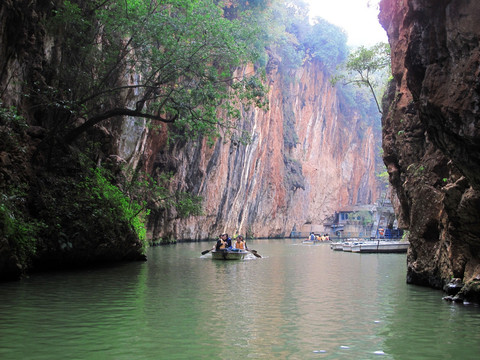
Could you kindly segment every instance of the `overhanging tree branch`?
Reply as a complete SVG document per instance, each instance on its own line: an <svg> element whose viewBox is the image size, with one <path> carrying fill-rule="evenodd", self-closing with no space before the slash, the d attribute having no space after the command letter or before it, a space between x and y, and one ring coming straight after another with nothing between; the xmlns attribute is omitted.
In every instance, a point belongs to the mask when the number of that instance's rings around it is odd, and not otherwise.
<svg viewBox="0 0 480 360"><path fill-rule="evenodd" d="M165 123L177 123L183 133L209 136L216 133L215 127L223 126L229 122L228 116L238 119L227 105L231 102L258 105L266 92L260 80L252 81L245 73L242 78L235 78L233 71L243 64L254 63L258 53L252 43L252 29L247 30L237 19L229 20L222 16L222 6L209 0L180 0L161 2L146 0L99 0L92 4L93 10L88 11L77 5L77 0L64 3L56 18L59 30L66 31L66 38L71 39L65 51L72 55L63 57L64 63L60 72L61 83L69 87L65 109L69 116L57 120L59 129L64 129L63 140L70 144L87 130L105 120L127 116L148 119ZM63 94L45 94L45 103L60 104ZM86 119L80 126L73 125L78 119ZM79 29L83 29L89 34L86 38ZM218 115L223 110L223 118Z"/></svg>
<svg viewBox="0 0 480 360"><path fill-rule="evenodd" d="M157 115L146 113L136 110L125 108L115 108L93 117L84 122L83 124L73 129L66 135L64 139L67 144L72 143L76 139L84 132L91 128L95 125L105 120L117 117L128 116L140 118L144 118L152 120L159 121L165 123L173 123L178 117L178 113L169 118L167 118Z"/></svg>

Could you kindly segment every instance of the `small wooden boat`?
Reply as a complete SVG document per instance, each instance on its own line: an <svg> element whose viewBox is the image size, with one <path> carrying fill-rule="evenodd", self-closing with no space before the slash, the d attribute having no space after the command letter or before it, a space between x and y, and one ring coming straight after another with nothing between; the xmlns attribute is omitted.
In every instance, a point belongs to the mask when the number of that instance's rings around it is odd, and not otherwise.
<svg viewBox="0 0 480 360"><path fill-rule="evenodd" d="M314 244L321 242L318 240L306 240L302 241L302 244L306 244L313 245L311 244L316 245Z"/></svg>
<svg viewBox="0 0 480 360"><path fill-rule="evenodd" d="M244 250L234 249L230 250L221 250L217 251L215 250L211 251L212 257L212 259L219 260L242 260L249 252Z"/></svg>

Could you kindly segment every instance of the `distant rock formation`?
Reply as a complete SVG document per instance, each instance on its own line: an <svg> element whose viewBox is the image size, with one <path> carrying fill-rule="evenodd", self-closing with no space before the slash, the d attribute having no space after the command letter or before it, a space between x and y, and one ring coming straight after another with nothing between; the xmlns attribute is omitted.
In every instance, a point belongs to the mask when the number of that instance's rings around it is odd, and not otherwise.
<svg viewBox="0 0 480 360"><path fill-rule="evenodd" d="M220 140L212 147L208 147L205 141L194 143L166 145L165 133L147 135L144 157L149 171L154 174L165 169L173 169L175 173L175 190L186 190L203 197L205 215L182 220L169 218L170 214L152 212L148 226L152 238L202 239L209 238L225 231L242 233L258 237L288 237L294 226L299 227L307 222L320 224L338 208L349 205L374 203L379 197L381 189L375 174L376 165L380 162L380 141L379 114L374 112L363 116L343 98L341 93L330 83L329 75L324 71L321 63L309 60L300 68L286 72L281 70L281 59L270 53L267 78L270 86L268 111L250 109L243 112L242 128L252 134L252 141L249 145Z"/></svg>
<svg viewBox="0 0 480 360"><path fill-rule="evenodd" d="M453 278L460 278L465 285L460 294L466 300L480 301L479 288L475 284L480 275L480 88L480 3L476 1L442 0L381 0L380 20L388 34L392 56L392 66L394 81L390 89L389 99L383 119L383 139L384 159L398 201L397 206L401 226L410 229L407 282L441 289Z"/></svg>

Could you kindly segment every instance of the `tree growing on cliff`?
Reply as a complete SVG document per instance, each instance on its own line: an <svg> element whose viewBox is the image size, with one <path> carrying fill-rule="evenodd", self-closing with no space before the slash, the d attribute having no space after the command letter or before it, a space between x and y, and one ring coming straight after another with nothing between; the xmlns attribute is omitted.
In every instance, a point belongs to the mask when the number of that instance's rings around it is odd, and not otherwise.
<svg viewBox="0 0 480 360"><path fill-rule="evenodd" d="M340 80L347 84L353 84L362 87L367 87L374 98L379 113L382 114L382 112L379 100L385 88L387 77L391 75L390 64L390 48L388 44L384 43L379 43L369 48L361 46L349 54L347 61L344 66L346 73L337 76L332 79L333 84Z"/></svg>
<svg viewBox="0 0 480 360"><path fill-rule="evenodd" d="M342 29L332 24L321 18L316 17L314 24L303 43L311 57L320 61L325 67L328 72L333 73L337 65L345 61L347 57L348 52L346 44L347 42L347 35Z"/></svg>
<svg viewBox="0 0 480 360"><path fill-rule="evenodd" d="M255 30L252 26L243 26L241 18L230 20L222 17L222 7L212 0L119 0L91 1L73 0L64 2L50 22L49 29L61 43L62 54L55 65L59 69L54 81L55 85L38 82L31 85L37 102L56 114L54 124L48 128L62 131L64 140L69 143L75 140L79 135L104 120L124 117L141 118L167 123L174 123L182 132L192 136L200 135L217 136L219 127L232 130L239 115L237 103L241 102L247 105L264 106L263 95L265 90L259 77L254 74L237 70L240 66L255 61L259 52L251 45Z"/></svg>

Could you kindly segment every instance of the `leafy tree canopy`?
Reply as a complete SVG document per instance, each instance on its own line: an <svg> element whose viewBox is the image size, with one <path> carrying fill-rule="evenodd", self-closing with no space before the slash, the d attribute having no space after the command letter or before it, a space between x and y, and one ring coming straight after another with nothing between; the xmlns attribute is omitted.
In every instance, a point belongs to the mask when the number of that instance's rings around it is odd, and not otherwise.
<svg viewBox="0 0 480 360"><path fill-rule="evenodd" d="M292 69L301 66L305 61L314 59L322 63L326 71L330 73L334 73L337 65L341 64L347 57L348 49L346 45L347 39L345 32L340 28L319 17L314 20L313 25L310 22L308 14L308 4L302 0L288 0L286 1L274 1L270 8L265 20L264 28L267 33L267 39L266 43L281 57L282 61L281 66L287 69Z"/></svg>
<svg viewBox="0 0 480 360"><path fill-rule="evenodd" d="M122 116L143 118L179 125L186 134L216 136L220 126L230 130L239 114L236 106L237 102L264 107L263 95L265 90L260 79L253 74L235 72L240 66L250 62L255 62L260 54L251 41L257 29L253 26L245 26L242 18L230 20L223 17L222 5L212 0L103 0L89 1L73 0L63 2L50 23L50 31L59 33L64 42L64 55L59 59L58 88L62 91L50 91L35 85L37 101L61 110L64 116L63 126L70 129L64 140L71 142L87 129L104 120ZM83 121L82 126L73 126L79 119Z"/></svg>
<svg viewBox="0 0 480 360"><path fill-rule="evenodd" d="M340 28L332 24L321 18L316 18L315 23L308 34L305 39L304 45L308 50L313 58L315 58L321 61L331 73L335 71L336 66L346 60L348 54L348 50L346 45L347 39L346 33Z"/></svg>

